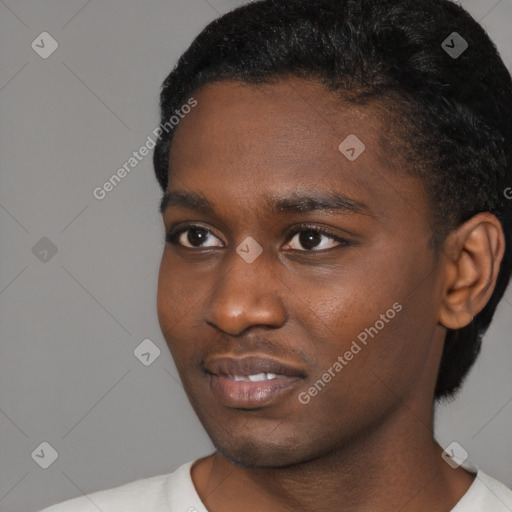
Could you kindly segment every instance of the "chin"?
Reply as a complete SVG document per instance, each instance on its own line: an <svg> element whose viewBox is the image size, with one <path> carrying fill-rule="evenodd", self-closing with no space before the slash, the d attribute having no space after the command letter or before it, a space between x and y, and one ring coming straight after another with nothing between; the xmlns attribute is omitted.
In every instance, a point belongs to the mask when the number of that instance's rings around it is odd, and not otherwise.
<svg viewBox="0 0 512 512"><path fill-rule="evenodd" d="M272 439L271 434L264 440L253 437L245 436L241 438L240 435L234 436L227 436L223 434L216 436L209 433L210 438L218 452L229 461L237 466L249 469L283 467L297 464L303 462L302 451L297 441L293 439L285 440Z"/></svg>
<svg viewBox="0 0 512 512"><path fill-rule="evenodd" d="M266 450L254 445L248 445L244 447L235 447L231 446L227 447L220 446L216 446L217 450L228 460L232 463L240 467L248 469L271 468L283 467L293 465L300 462L296 460L296 454L292 454L287 450Z"/></svg>

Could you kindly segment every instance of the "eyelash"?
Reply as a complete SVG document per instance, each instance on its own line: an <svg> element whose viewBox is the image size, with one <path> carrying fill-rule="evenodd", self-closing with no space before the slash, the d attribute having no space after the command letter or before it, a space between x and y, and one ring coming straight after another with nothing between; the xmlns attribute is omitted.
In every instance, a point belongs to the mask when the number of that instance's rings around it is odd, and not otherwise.
<svg viewBox="0 0 512 512"><path fill-rule="evenodd" d="M347 247L353 245L350 241L332 232L326 228L320 228L316 226L304 224L298 226L292 230L286 240L286 244L293 239L296 234L303 232L312 231L328 237L337 242L339 245L327 249L317 250L305 250L293 249L291 251L312 253L314 252L319 253L342 247ZM200 247L192 248L184 246L178 242L178 240L181 234L191 229L198 228L203 229L214 236L216 236L211 230L199 224L189 224L176 228L172 228L166 233L165 240L168 243L187 249L197 250L200 249L210 249L213 247Z"/></svg>

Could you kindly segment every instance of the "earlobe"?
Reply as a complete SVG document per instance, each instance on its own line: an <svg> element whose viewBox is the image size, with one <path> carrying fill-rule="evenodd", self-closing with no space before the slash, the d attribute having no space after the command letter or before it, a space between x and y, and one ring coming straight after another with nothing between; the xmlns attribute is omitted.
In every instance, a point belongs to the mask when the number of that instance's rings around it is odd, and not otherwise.
<svg viewBox="0 0 512 512"><path fill-rule="evenodd" d="M441 325L449 329L459 329L469 324L473 319L485 306L491 297L494 290L504 252L505 245L503 230L500 222L494 215L487 212L483 212L474 216L456 229L447 238L443 247L442 263L444 267L442 287L442 298L439 321Z"/></svg>

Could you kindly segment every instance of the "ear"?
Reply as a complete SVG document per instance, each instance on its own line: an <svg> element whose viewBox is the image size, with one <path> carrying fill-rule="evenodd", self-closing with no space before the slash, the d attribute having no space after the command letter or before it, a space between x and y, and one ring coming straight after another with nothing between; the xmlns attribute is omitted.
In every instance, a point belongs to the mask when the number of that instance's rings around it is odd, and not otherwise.
<svg viewBox="0 0 512 512"><path fill-rule="evenodd" d="M443 267L442 298L439 322L448 329L459 329L469 324L473 319L485 306L493 293L505 249L505 242L503 230L500 222L492 213L484 212L476 215L450 233L443 244Z"/></svg>

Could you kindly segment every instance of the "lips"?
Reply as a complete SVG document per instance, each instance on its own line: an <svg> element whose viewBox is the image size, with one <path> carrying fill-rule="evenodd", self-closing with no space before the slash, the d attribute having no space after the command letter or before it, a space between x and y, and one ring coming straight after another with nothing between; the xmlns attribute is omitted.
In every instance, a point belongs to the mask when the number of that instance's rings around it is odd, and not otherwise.
<svg viewBox="0 0 512 512"><path fill-rule="evenodd" d="M219 357L208 359L205 363L205 367L208 372L220 376L232 377L239 376L246 376L262 374L271 374L289 377L304 377L305 373L300 369L271 358L259 356L250 356L242 358Z"/></svg>
<svg viewBox="0 0 512 512"><path fill-rule="evenodd" d="M216 399L223 405L230 408L253 409L268 405L282 399L305 378L305 372L301 369L272 358L257 356L250 356L242 358L222 357L215 357L205 360L205 371L211 375L210 388Z"/></svg>

